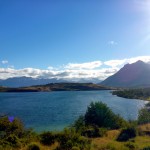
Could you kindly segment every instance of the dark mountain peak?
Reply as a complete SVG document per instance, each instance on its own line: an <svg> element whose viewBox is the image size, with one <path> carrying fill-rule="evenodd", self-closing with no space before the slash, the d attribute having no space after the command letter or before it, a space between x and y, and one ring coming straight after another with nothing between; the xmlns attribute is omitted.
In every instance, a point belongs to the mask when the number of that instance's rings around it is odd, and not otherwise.
<svg viewBox="0 0 150 150"><path fill-rule="evenodd" d="M125 67L129 67L133 66L146 65L144 64L148 65L146 63L140 60L139 60L135 62L130 64L128 63L123 66Z"/></svg>
<svg viewBox="0 0 150 150"><path fill-rule="evenodd" d="M148 64L144 62L139 60L139 61L136 62L131 64L127 64L117 72L117 73L103 81L102 84L104 85L118 87L132 87L150 85L150 64Z"/></svg>
<svg viewBox="0 0 150 150"><path fill-rule="evenodd" d="M146 64L146 63L140 60L139 60L136 62L132 64Z"/></svg>

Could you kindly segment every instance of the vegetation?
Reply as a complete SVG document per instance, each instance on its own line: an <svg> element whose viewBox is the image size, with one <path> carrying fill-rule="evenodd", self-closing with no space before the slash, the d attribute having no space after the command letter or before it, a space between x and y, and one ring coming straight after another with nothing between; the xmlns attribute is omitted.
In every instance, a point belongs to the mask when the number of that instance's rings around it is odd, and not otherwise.
<svg viewBox="0 0 150 150"><path fill-rule="evenodd" d="M97 102L93 103L93 101L88 108L84 118L85 120L85 125L89 125L94 126L102 127L110 129L117 129L123 127L126 123L126 121L118 115L117 115L114 113L112 111L107 105L101 102Z"/></svg>
<svg viewBox="0 0 150 150"><path fill-rule="evenodd" d="M129 128L122 129L122 130L117 138L117 141L122 141L120 142L127 141L132 138L136 137L137 133L136 128L134 127L127 127Z"/></svg>
<svg viewBox="0 0 150 150"><path fill-rule="evenodd" d="M109 107L105 104L101 102L96 102L90 104L86 111L85 115L79 117L70 128L65 129L61 132L44 132L39 134L35 133L31 130L25 128L20 120L12 117L6 117L4 116L0 117L0 150L14 150L18 149L25 150L148 150L150 147L150 124L144 124L150 121L142 120L145 115L145 109L149 112L148 103L144 108L140 110L139 115L137 121L126 121L119 116L113 113ZM146 116L150 116L150 114L146 112Z"/></svg>
<svg viewBox="0 0 150 150"><path fill-rule="evenodd" d="M123 90L115 91L114 90L112 94L114 95L118 95L116 96L132 99L137 99L146 100L150 100L150 88L145 88L141 89L129 89Z"/></svg>

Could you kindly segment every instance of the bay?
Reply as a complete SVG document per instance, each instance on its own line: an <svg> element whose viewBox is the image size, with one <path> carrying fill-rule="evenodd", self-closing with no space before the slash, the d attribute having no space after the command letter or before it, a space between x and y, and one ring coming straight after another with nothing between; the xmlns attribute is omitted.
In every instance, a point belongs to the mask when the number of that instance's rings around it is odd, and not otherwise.
<svg viewBox="0 0 150 150"><path fill-rule="evenodd" d="M80 91L48 92L14 93L0 93L0 114L8 114L6 115L17 117L21 119L27 128L32 128L38 132L52 130L61 130L66 127L72 124L80 115L85 114L88 105L92 102L101 101L107 104L116 114L120 114L123 117L128 120L133 120L137 119L139 109L143 107L146 102L141 100L131 99L127 99L115 96L111 94L111 91L103 90L105 91Z"/></svg>

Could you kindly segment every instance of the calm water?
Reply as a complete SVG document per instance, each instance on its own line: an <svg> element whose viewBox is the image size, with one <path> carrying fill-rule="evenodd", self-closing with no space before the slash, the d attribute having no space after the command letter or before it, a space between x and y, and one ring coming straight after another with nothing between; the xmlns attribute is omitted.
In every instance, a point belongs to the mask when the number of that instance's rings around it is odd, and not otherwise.
<svg viewBox="0 0 150 150"><path fill-rule="evenodd" d="M67 91L63 92L51 92L29 93L0 93L0 113L4 113L9 115L10 116L15 116L20 118L24 123L26 127L31 127L35 129L36 131L51 130L60 130L74 122L74 120L78 118L78 116L85 113L86 111L87 106L92 102L90 101L101 101L105 103L116 113L118 113L126 119L135 119L137 118L138 110L142 107L143 107L146 102L145 101L126 99L115 96L114 96L109 92L111 91L73 91L65 92Z"/></svg>

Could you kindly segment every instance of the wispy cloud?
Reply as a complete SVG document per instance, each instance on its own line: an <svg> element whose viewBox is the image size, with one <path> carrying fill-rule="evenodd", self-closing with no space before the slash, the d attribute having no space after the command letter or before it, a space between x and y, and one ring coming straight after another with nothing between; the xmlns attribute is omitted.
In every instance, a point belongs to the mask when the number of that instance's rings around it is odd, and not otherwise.
<svg viewBox="0 0 150 150"><path fill-rule="evenodd" d="M2 64L8 64L8 61L6 60L1 61Z"/></svg>
<svg viewBox="0 0 150 150"><path fill-rule="evenodd" d="M70 63L64 67L67 69L73 69L71 70L78 69L94 69L99 67L103 64L102 63L101 61L92 61L94 62L80 63Z"/></svg>
<svg viewBox="0 0 150 150"><path fill-rule="evenodd" d="M141 56L137 57L127 58L117 60L117 59L105 61L104 62L100 61L96 61L83 63L69 63L59 68L55 68L51 66L44 70L45 69L29 68L18 69L7 67L9 68L0 68L0 78L3 79L9 78L12 77L17 77L24 76L36 78L55 78L71 80L84 79L88 79L95 78L101 80L103 80L108 77L112 75L118 71L124 64L129 63L133 63L139 60L141 60L147 63L149 63L150 61L150 56Z"/></svg>
<svg viewBox="0 0 150 150"><path fill-rule="evenodd" d="M117 45L118 43L112 40L107 43L110 45Z"/></svg>

